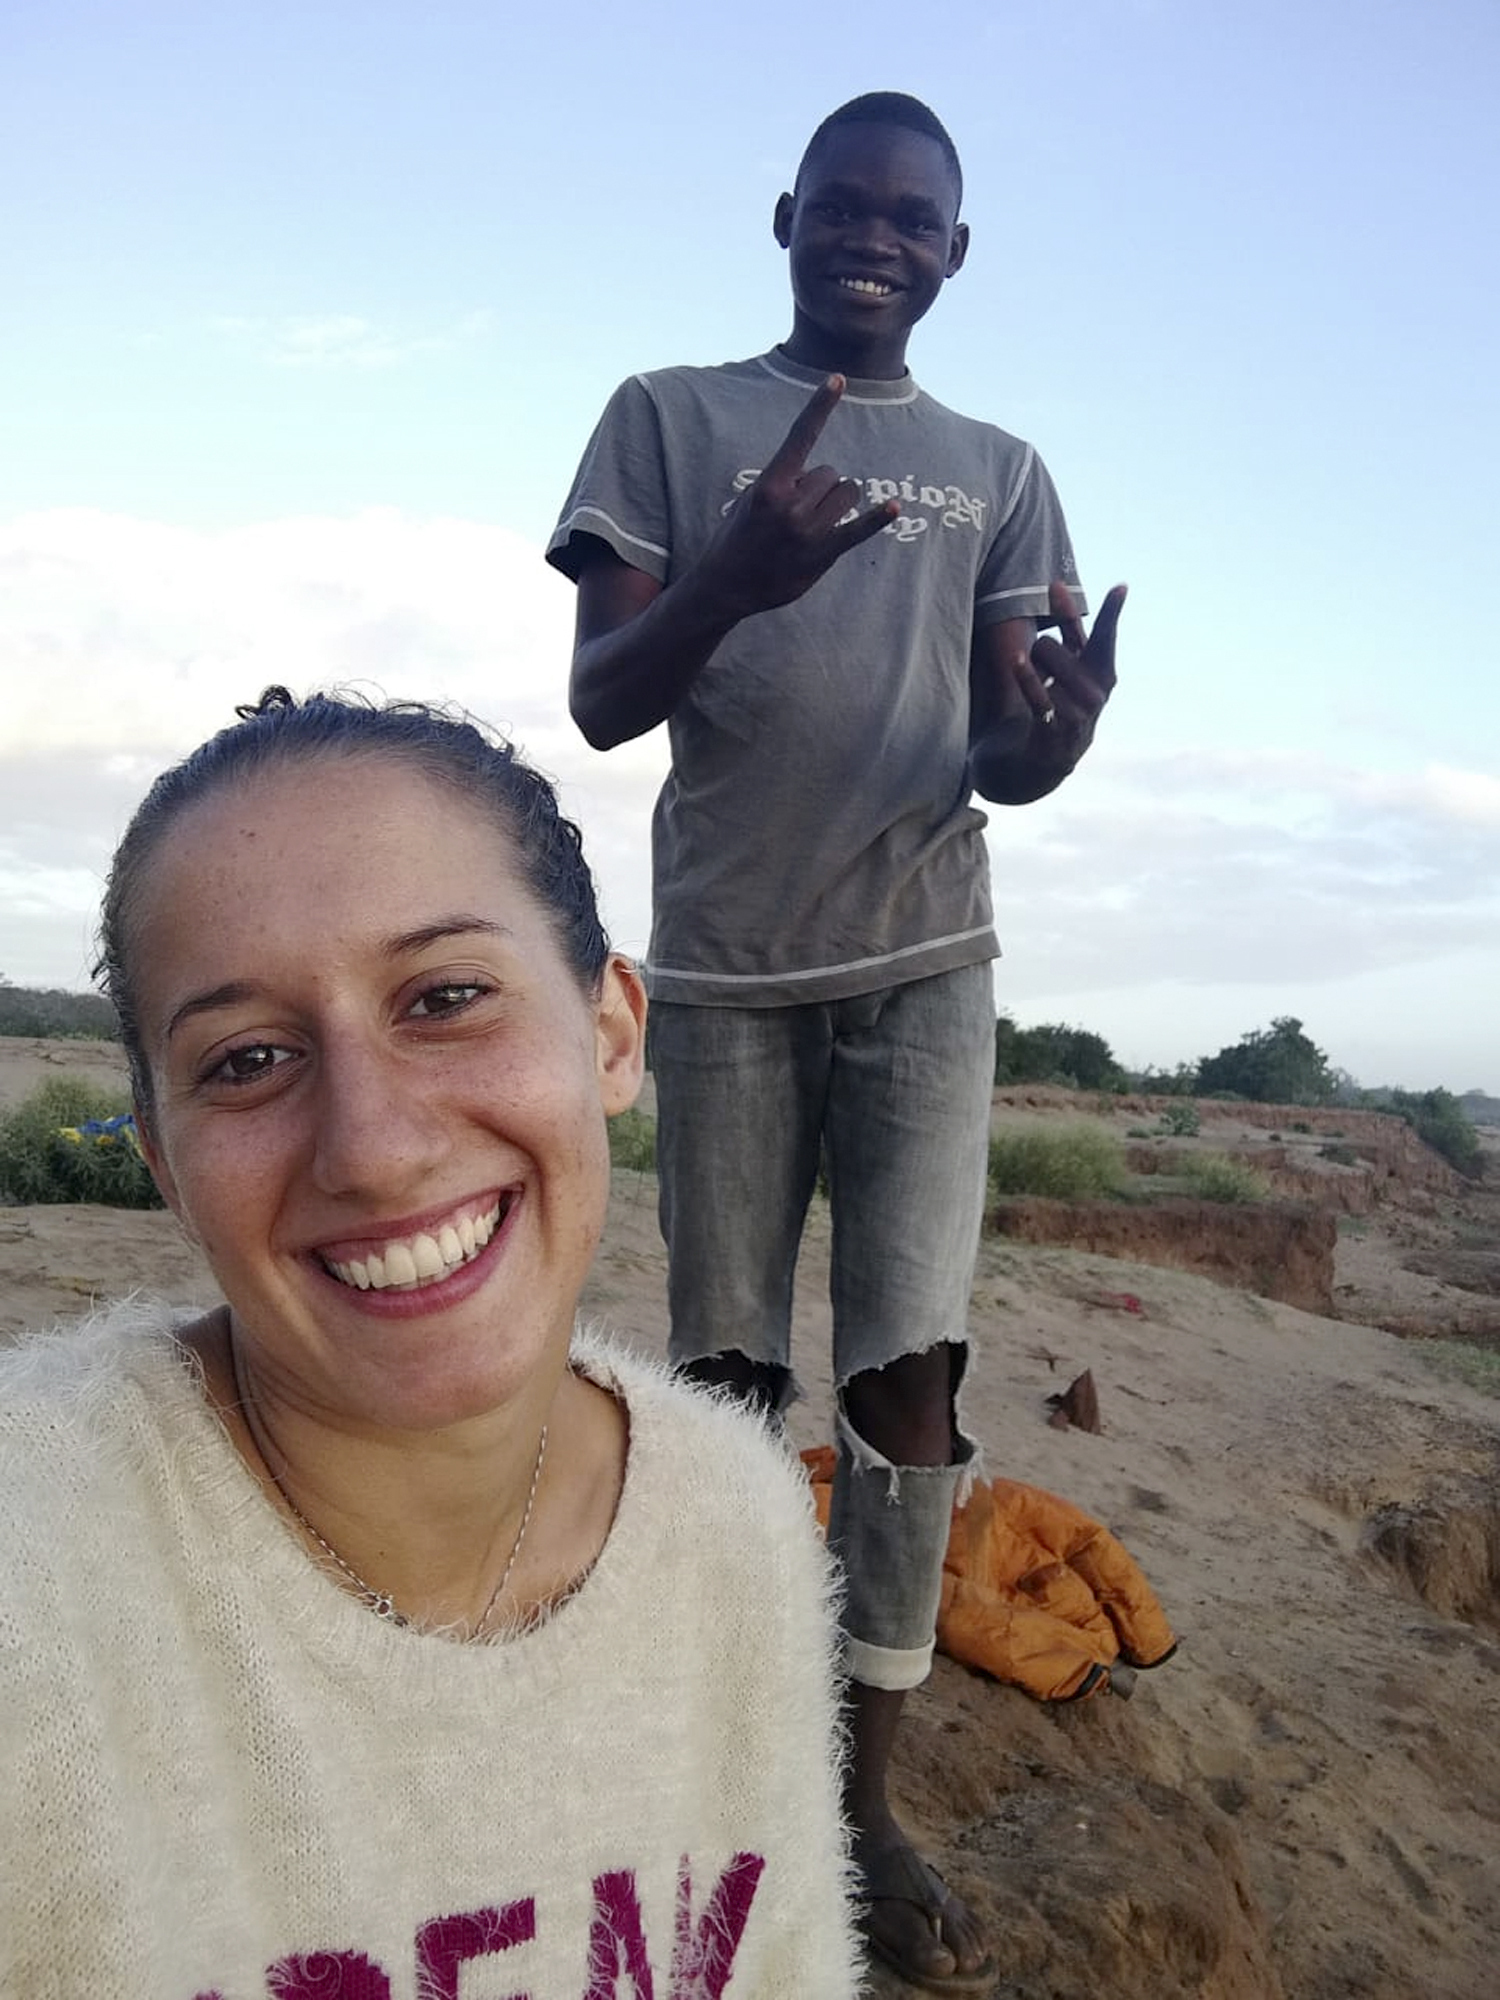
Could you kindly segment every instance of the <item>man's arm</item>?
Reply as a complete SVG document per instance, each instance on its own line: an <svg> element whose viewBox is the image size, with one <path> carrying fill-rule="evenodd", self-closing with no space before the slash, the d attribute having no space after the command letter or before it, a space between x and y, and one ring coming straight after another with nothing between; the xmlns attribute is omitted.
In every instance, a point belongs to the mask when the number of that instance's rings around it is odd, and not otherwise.
<svg viewBox="0 0 1500 2000"><path fill-rule="evenodd" d="M1115 634L1127 587L1118 584L1107 594L1087 638L1066 585L1054 580L1048 594L1060 636L1037 635L1031 619L1010 619L982 627L975 633L971 655L970 778L975 791L994 803L1022 805L1046 796L1069 776L1092 742L1098 720L1115 687Z"/></svg>
<svg viewBox="0 0 1500 2000"><path fill-rule="evenodd" d="M570 712L592 746L604 750L643 734L670 716L723 639L745 618L799 599L839 558L880 531L899 509L893 501L859 513L860 483L823 466L807 467L807 459L845 385L836 374L814 392L756 482L736 501L699 561L667 587L623 561L603 542L594 542L579 571L577 619L570 688Z"/></svg>

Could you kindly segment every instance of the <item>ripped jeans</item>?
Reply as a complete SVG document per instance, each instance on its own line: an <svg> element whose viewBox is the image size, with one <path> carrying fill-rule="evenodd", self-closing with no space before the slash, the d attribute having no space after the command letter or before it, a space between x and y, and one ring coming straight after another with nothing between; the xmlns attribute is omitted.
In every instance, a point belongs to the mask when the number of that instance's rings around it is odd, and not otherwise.
<svg viewBox="0 0 1500 2000"><path fill-rule="evenodd" d="M668 1247L672 1359L679 1364L734 1350L777 1372L780 1408L798 1395L789 1353L793 1278L806 1212L823 1164L831 1202L834 1377L841 1401L831 1539L846 1568L846 1661L852 1677L875 1687L914 1687L928 1672L952 1498L974 1452L952 1417L955 1462L945 1467L893 1467L855 1433L842 1413L842 1391L852 1377L944 1342L966 1350L968 1302L985 1194L995 1015L990 966L982 963L839 1001L761 1010L654 1003L650 1048L657 1089L661 1227Z"/></svg>

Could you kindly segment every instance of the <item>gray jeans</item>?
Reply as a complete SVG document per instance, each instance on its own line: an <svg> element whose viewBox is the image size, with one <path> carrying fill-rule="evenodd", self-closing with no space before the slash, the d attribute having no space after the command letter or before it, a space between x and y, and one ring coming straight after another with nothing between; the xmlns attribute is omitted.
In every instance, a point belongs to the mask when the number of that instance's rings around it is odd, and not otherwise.
<svg viewBox="0 0 1500 2000"><path fill-rule="evenodd" d="M657 1090L661 1225L668 1246L672 1357L678 1364L733 1350L780 1372L782 1406L797 1394L791 1368L790 1321L796 1256L820 1164L826 1164L831 1202L834 1377L840 1393L853 1376L946 1342L955 1350L954 1393L966 1350L968 1302L985 1194L995 1011L987 962L840 1001L759 1010L658 1003L652 1009L652 1060ZM878 1688L915 1686L928 1672L952 1498L973 1451L954 1425L956 1463L943 1467L893 1467L854 1431L841 1409L831 1539L846 1567L847 1664L854 1677Z"/></svg>

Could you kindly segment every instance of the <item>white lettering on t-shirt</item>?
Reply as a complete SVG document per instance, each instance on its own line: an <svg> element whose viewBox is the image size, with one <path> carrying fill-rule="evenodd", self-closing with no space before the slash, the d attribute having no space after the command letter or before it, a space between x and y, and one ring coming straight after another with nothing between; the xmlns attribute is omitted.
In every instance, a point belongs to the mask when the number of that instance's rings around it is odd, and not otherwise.
<svg viewBox="0 0 1500 2000"><path fill-rule="evenodd" d="M895 499L905 508L922 508L937 516L942 526L952 528L969 527L982 534L990 502L985 497L968 494L956 484L918 484L916 474L908 473L899 480L887 477L864 477L857 479L864 489L865 503L873 509ZM903 511L884 531L903 541L912 541L925 532L929 523L923 515ZM722 505L721 513L728 513L738 495L749 489L759 479L761 468L742 468L732 478L733 497ZM853 510L844 519L854 518Z"/></svg>

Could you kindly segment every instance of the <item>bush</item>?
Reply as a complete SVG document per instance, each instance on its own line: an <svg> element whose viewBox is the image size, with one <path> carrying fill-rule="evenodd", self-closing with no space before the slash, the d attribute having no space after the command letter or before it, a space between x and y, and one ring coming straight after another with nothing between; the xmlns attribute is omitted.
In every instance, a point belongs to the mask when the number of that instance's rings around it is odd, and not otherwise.
<svg viewBox="0 0 1500 2000"><path fill-rule="evenodd" d="M997 1085L1043 1083L1067 1088L1107 1091L1123 1090L1126 1079L1107 1042L1095 1033L1064 1024L1043 1024L1029 1029L1019 1028L1009 1016L1001 1013L996 1022L994 1080Z"/></svg>
<svg viewBox="0 0 1500 2000"><path fill-rule="evenodd" d="M1457 1099L1447 1090L1439 1088L1422 1093L1395 1090L1391 1108L1414 1129L1418 1137L1467 1178L1478 1180L1484 1175L1484 1155L1479 1133Z"/></svg>
<svg viewBox="0 0 1500 2000"><path fill-rule="evenodd" d="M1066 1199L1083 1199L1117 1194L1123 1189L1127 1177L1122 1148L1115 1136L1092 1125L1076 1124L1054 1130L1024 1129L1003 1132L990 1140L989 1182L993 1194L1034 1194Z"/></svg>
<svg viewBox="0 0 1500 2000"><path fill-rule="evenodd" d="M1159 1118L1157 1130L1177 1136L1197 1136L1202 1121L1196 1104L1189 1100L1166 1106Z"/></svg>
<svg viewBox="0 0 1500 2000"><path fill-rule="evenodd" d="M1335 1081L1326 1056L1307 1036L1299 1019L1281 1016L1266 1029L1253 1032L1198 1064L1198 1093L1216 1096L1226 1093L1265 1103L1311 1105L1328 1103L1335 1094Z"/></svg>
<svg viewBox="0 0 1500 2000"><path fill-rule="evenodd" d="M137 1146L127 1098L79 1078L63 1075L49 1080L0 1120L0 1192L16 1202L37 1204L92 1203L131 1208L152 1208L164 1205ZM110 1129L89 1131L90 1123Z"/></svg>
<svg viewBox="0 0 1500 2000"><path fill-rule="evenodd" d="M655 1137L656 1131L654 1120L637 1108L632 1107L611 1118L608 1129L610 1158L613 1169L654 1173L656 1165Z"/></svg>
<svg viewBox="0 0 1500 2000"><path fill-rule="evenodd" d="M1419 1357L1437 1373L1449 1379L1457 1379L1490 1396L1500 1397L1500 1350L1459 1339L1431 1339L1412 1343Z"/></svg>
<svg viewBox="0 0 1500 2000"><path fill-rule="evenodd" d="M1322 1144L1318 1149L1318 1157L1334 1164L1349 1167L1359 1164L1360 1156L1352 1145L1340 1141Z"/></svg>
<svg viewBox="0 0 1500 2000"><path fill-rule="evenodd" d="M1271 1191L1264 1178L1246 1163L1223 1154L1208 1153L1184 1161L1181 1174L1193 1194L1204 1200L1228 1203L1240 1203L1264 1200Z"/></svg>

